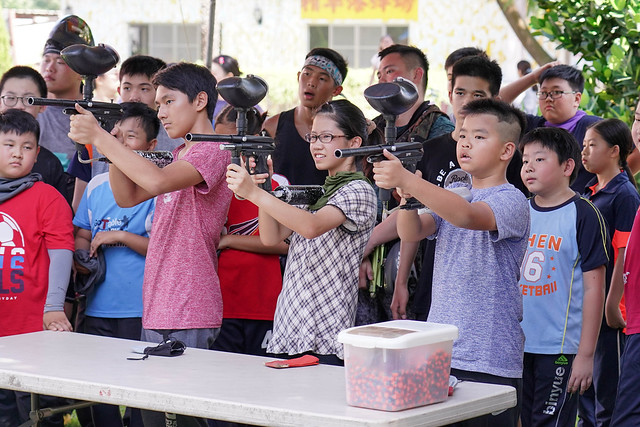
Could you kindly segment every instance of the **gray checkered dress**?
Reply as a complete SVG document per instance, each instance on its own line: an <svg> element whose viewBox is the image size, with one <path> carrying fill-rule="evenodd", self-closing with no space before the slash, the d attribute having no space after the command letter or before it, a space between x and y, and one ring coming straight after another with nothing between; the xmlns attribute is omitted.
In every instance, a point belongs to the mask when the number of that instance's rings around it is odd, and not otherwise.
<svg viewBox="0 0 640 427"><path fill-rule="evenodd" d="M377 202L376 195L371 185L363 180L352 181L341 188L329 199L327 205L335 206L343 212L347 219L343 224L313 239L306 239L296 233L292 234L282 290L278 298L274 321L273 335L268 344L268 352L294 355L310 351L319 354L334 354L343 359L343 346L336 340L339 332L354 325L358 286L358 273L365 246L375 225Z"/></svg>

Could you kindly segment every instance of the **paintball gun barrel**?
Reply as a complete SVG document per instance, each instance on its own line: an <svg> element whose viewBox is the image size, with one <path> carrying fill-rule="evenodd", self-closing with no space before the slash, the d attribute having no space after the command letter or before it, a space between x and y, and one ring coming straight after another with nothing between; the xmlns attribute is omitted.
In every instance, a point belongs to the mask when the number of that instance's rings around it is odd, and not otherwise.
<svg viewBox="0 0 640 427"><path fill-rule="evenodd" d="M397 143L389 145L385 145L367 146L358 148L344 149L339 149L335 150L334 154L336 158L359 156L366 157L369 163L375 163L386 159L382 151L386 149L400 159L403 164L409 166L414 165L422 158L423 152L423 147L421 142L408 142L406 143Z"/></svg>
<svg viewBox="0 0 640 427"><path fill-rule="evenodd" d="M256 174L268 173L267 157L275 151L275 144L272 138L262 136L218 135L196 134L189 133L185 136L185 140L190 141L207 141L224 142L220 146L220 150L226 150L231 152L231 160L233 164L241 165L241 157L246 156L255 158L256 166L252 172ZM260 185L265 191L271 191L271 181L269 177L265 182Z"/></svg>
<svg viewBox="0 0 640 427"><path fill-rule="evenodd" d="M56 99L32 97L27 97L27 104L37 106L50 106L63 107L63 113L67 115L77 114L75 107L76 103L85 109L90 111L96 118L104 129L110 131L121 117L123 112L121 106L116 103L102 102L79 100L72 100Z"/></svg>

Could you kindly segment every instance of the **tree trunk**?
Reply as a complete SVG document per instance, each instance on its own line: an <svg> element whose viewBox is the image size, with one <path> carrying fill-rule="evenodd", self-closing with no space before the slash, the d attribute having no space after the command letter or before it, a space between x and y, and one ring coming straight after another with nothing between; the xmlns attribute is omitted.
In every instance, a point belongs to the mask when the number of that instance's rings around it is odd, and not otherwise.
<svg viewBox="0 0 640 427"><path fill-rule="evenodd" d="M497 2L508 22L523 45L528 52L539 65L542 65L554 60L537 41L533 36L528 26L517 9L514 4L514 0L497 0Z"/></svg>

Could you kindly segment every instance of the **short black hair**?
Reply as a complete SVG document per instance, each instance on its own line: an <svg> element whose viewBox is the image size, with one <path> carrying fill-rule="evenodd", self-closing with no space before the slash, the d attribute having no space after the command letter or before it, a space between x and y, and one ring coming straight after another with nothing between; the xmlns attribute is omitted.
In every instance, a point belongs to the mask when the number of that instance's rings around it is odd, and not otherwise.
<svg viewBox="0 0 640 427"><path fill-rule="evenodd" d="M358 136L362 139L362 146L367 145L368 135L367 119L359 108L346 99L339 99L323 104L315 114L315 117L322 115L327 115L330 119L334 121L338 129L345 135L348 140Z"/></svg>
<svg viewBox="0 0 640 427"><path fill-rule="evenodd" d="M342 77L342 81L344 84L348 71L348 65L347 61L341 54L336 51L332 49L326 48L315 48L309 51L305 57L305 60L311 56L321 56L328 59L334 63L338 69Z"/></svg>
<svg viewBox="0 0 640 427"><path fill-rule="evenodd" d="M502 73L501 68L496 61L482 56L469 56L459 60L453 65L452 74L452 88L454 87L456 78L462 76L477 77L489 83L490 92L492 96L497 96L499 93L502 80Z"/></svg>
<svg viewBox="0 0 640 427"><path fill-rule="evenodd" d="M581 159L581 148L574 136L567 131L561 128L551 127L540 127L532 130L524 135L520 143L520 150L523 151L526 146L533 143L539 143L544 147L556 153L560 164L564 163L569 159L573 159L575 164L574 169L570 177L570 184L573 183L577 176Z"/></svg>
<svg viewBox="0 0 640 427"><path fill-rule="evenodd" d="M118 122L123 122L127 119L132 118L138 118L140 126L146 134L146 141L149 142L156 138L157 138L161 123L157 116L157 112L149 108L146 104L139 102L125 102L120 104L124 112Z"/></svg>
<svg viewBox="0 0 640 427"><path fill-rule="evenodd" d="M47 90L46 83L41 74L31 67L25 66L14 66L5 72L0 80L0 93L2 92L7 81L12 78L29 79L33 81L37 86L40 97L45 98L47 97Z"/></svg>
<svg viewBox="0 0 640 427"><path fill-rule="evenodd" d="M492 98L486 98L472 101L465 105L462 110L465 117L476 115L486 114L491 115L496 117L499 123L503 123L507 125L501 135L506 141L511 141L515 143L517 148L523 132L526 128L527 123L526 118L523 112L509 104Z"/></svg>
<svg viewBox="0 0 640 427"><path fill-rule="evenodd" d="M571 66L562 64L554 66L543 71L539 78L539 84L541 85L546 79L557 78L567 81L573 90L580 93L584 92L584 77L581 71Z"/></svg>
<svg viewBox="0 0 640 427"><path fill-rule="evenodd" d="M210 70L203 66L191 63L183 62L179 62L167 67L158 72L153 78L152 82L155 87L163 86L171 90L176 90L186 94L188 98L189 102L193 102L200 92L204 92L208 95L207 113L209 120L212 120L218 96L216 88L217 82Z"/></svg>
<svg viewBox="0 0 640 427"><path fill-rule="evenodd" d="M121 81L125 75L135 76L136 75L144 75L151 79L159 70L166 68L167 64L162 59L145 55L134 55L125 60L121 65L119 73L119 81Z"/></svg>
<svg viewBox="0 0 640 427"><path fill-rule="evenodd" d="M35 135L37 144L39 144L40 128L38 121L30 114L25 111L16 109L10 109L0 114L0 133L6 134L7 133L14 133L18 135L22 135L27 133L31 133Z"/></svg>
<svg viewBox="0 0 640 427"><path fill-rule="evenodd" d="M458 49L457 49L449 54L445 61L444 68L447 69L454 65L456 62L465 57L476 56L481 56L487 58L489 58L485 51L476 47L463 47Z"/></svg>
<svg viewBox="0 0 640 427"><path fill-rule="evenodd" d="M429 63L426 56L423 51L416 47L412 46L398 44L394 44L384 49L378 53L379 58L382 59L386 56L393 53L397 53L400 55L408 69L415 69L419 67L424 70L422 89L426 91L428 80Z"/></svg>
<svg viewBox="0 0 640 427"><path fill-rule="evenodd" d="M254 107L247 110L247 126L246 135L259 135L267 115L267 113L261 113ZM226 123L231 123L235 124L238 116L237 117L238 112L233 106L227 105L218 115L215 121L215 125Z"/></svg>

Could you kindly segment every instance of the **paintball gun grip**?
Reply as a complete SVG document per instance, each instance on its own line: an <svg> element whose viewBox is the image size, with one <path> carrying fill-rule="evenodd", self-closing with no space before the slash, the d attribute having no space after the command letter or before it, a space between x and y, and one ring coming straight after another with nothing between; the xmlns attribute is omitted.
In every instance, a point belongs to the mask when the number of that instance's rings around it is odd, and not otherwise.
<svg viewBox="0 0 640 427"><path fill-rule="evenodd" d="M267 156L256 156L255 159L256 165L254 171L255 174L261 174L265 173L269 174L269 170L267 162ZM268 175L264 183L259 185L262 189L268 192L272 190L272 184L270 175Z"/></svg>
<svg viewBox="0 0 640 427"><path fill-rule="evenodd" d="M387 189L379 188L379 197L380 201L385 202L387 202L391 200L391 195L392 191L389 189Z"/></svg>

